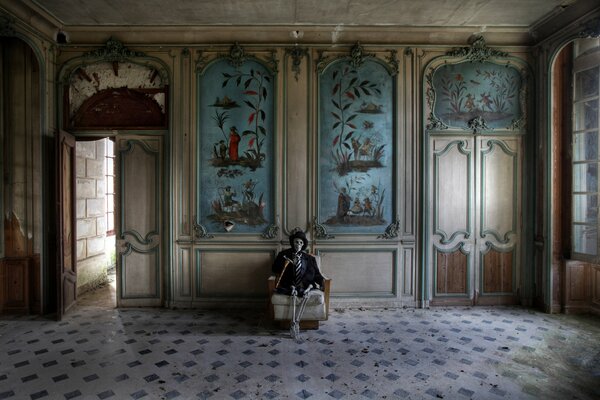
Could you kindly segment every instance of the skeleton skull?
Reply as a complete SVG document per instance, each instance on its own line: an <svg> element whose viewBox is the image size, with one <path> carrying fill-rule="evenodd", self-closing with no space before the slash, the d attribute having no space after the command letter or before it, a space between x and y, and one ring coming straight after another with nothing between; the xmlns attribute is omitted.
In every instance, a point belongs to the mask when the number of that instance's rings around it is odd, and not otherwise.
<svg viewBox="0 0 600 400"><path fill-rule="evenodd" d="M294 250L297 252L301 251L304 245L304 241L300 238L294 238L293 243Z"/></svg>

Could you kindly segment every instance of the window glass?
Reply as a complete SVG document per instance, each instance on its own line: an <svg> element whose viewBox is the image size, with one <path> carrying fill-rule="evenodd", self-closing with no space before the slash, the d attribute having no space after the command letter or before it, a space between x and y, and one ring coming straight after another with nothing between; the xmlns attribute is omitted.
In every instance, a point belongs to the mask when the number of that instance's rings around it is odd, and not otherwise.
<svg viewBox="0 0 600 400"><path fill-rule="evenodd" d="M592 161L598 159L598 131L589 131L591 132L580 133L574 134L573 145L573 161Z"/></svg>
<svg viewBox="0 0 600 400"><path fill-rule="evenodd" d="M575 100L579 100L591 96L597 96L599 89L599 72L598 68L594 67L577 73L575 80Z"/></svg>
<svg viewBox="0 0 600 400"><path fill-rule="evenodd" d="M577 194L573 196L573 222L580 223L597 224L598 220L598 195L594 194L594 195Z"/></svg>
<svg viewBox="0 0 600 400"><path fill-rule="evenodd" d="M585 163L583 164L574 164L573 169L573 192L597 192L598 188L598 167L596 163Z"/></svg>
<svg viewBox="0 0 600 400"><path fill-rule="evenodd" d="M598 204L600 195L598 184L598 170L600 163L599 137L600 133L600 113L599 109L600 101L600 42L596 39L583 39L575 41L573 67L572 149L571 155L572 161L571 224L571 248L574 258L599 263L599 258L598 227L599 227Z"/></svg>
<svg viewBox="0 0 600 400"><path fill-rule="evenodd" d="M575 107L575 130L577 131L594 129L598 129L598 99L577 103Z"/></svg>
<svg viewBox="0 0 600 400"><path fill-rule="evenodd" d="M574 251L577 253L596 256L597 254L597 227L588 225L573 225L573 239Z"/></svg>

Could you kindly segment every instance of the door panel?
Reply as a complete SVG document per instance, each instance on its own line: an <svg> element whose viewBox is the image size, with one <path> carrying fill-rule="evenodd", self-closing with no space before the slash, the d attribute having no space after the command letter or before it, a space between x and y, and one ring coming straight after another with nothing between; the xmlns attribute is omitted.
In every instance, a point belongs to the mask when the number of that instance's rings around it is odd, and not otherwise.
<svg viewBox="0 0 600 400"><path fill-rule="evenodd" d="M162 137L125 136L117 140L118 153L117 158L118 168L117 179L119 184L117 191L118 238L117 245L119 254L117 258L118 280L117 306L161 306L163 297L162 270L162 211L163 181L162 160L163 156Z"/></svg>
<svg viewBox="0 0 600 400"><path fill-rule="evenodd" d="M430 138L430 153L428 161L430 166L428 213L431 217L428 250L428 273L431 277L433 303L453 303L468 304L471 300L472 277L471 254L474 240L473 227L473 168L474 142L472 138L443 136Z"/></svg>
<svg viewBox="0 0 600 400"><path fill-rule="evenodd" d="M477 228L479 233L477 237L479 255L476 273L478 277L476 304L511 304L516 302L517 276L521 235L521 184L522 168L521 155L521 137L483 137L478 139L479 158L479 169L476 173L480 178L478 182L479 203Z"/></svg>
<svg viewBox="0 0 600 400"><path fill-rule="evenodd" d="M77 297L76 232L76 216L75 207L76 203L75 182L75 164L76 160L75 149L75 137L61 130L58 134L57 146L58 184L57 192L58 218L58 260L57 264L59 288L57 303L57 315L59 320L76 302Z"/></svg>
<svg viewBox="0 0 600 400"><path fill-rule="evenodd" d="M518 285L519 257L521 234L521 204L522 154L520 137L452 136L430 136L429 143L427 197L428 201L427 272L432 304L511 304L515 302Z"/></svg>

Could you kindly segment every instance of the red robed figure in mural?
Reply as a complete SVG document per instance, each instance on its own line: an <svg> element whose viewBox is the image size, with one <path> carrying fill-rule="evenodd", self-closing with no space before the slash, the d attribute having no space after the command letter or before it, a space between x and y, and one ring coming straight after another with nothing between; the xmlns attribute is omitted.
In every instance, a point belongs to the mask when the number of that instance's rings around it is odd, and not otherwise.
<svg viewBox="0 0 600 400"><path fill-rule="evenodd" d="M239 159L238 149L238 145L241 139L240 135L237 132L237 130L235 126L230 127L229 146L229 156L230 160L235 161Z"/></svg>

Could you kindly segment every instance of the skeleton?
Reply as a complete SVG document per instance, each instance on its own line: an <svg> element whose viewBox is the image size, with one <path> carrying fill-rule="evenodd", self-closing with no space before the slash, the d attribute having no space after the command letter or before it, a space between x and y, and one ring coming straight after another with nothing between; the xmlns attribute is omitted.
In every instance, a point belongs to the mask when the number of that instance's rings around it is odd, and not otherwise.
<svg viewBox="0 0 600 400"><path fill-rule="evenodd" d="M314 289L321 289L324 278L320 272L315 258L306 253L308 241L303 231L297 230L289 236L290 248L282 251L278 254L273 265L272 269L278 276L275 282L275 293L277 293L289 296L291 303L286 310L290 313L287 317L291 319L290 330L291 337L299 343L302 341L300 337L300 322L311 298L320 301L318 304L322 304L322 293Z"/></svg>
<svg viewBox="0 0 600 400"><path fill-rule="evenodd" d="M299 330L299 324L309 298L309 294L313 287L311 283L304 292L302 299L298 308L298 313L296 313L296 302L298 294L298 291L295 286L292 286L292 319L290 329L291 337L298 343L302 342ZM286 257L286 260L291 264L298 266L301 261L301 252L304 244L303 240L299 238L295 238L293 241L293 245L295 252L294 260L293 261Z"/></svg>

